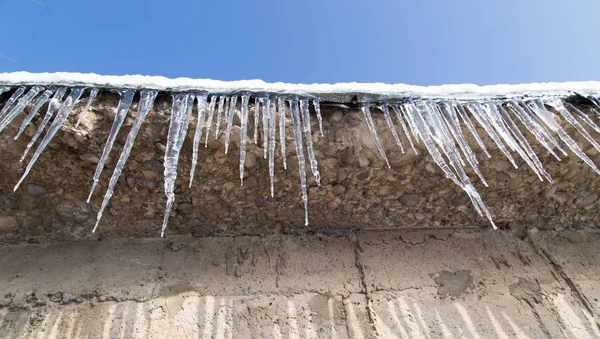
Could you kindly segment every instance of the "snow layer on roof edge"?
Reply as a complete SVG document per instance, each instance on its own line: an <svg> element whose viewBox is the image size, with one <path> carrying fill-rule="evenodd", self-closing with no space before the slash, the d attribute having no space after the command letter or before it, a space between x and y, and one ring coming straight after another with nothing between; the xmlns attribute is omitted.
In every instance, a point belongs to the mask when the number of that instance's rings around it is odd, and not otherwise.
<svg viewBox="0 0 600 339"><path fill-rule="evenodd" d="M290 93L298 95L320 93L360 93L375 94L383 96L397 97L444 98L464 99L488 97L520 97L532 95L541 96L563 96L575 93L586 95L598 95L600 91L600 82L596 81L553 83L538 83L511 85L504 84L481 86L470 84L432 86L419 86L403 84L363 83L309 84L267 83L261 80L223 81L204 79L178 78L174 79L158 76L129 75L119 76L109 76L105 75L61 72L57 73L41 73L15 72L13 73L0 73L0 84L7 85L43 85L58 84L68 86L83 86L167 90L171 91L204 90L210 92L221 92L225 93L245 90L259 92Z"/></svg>

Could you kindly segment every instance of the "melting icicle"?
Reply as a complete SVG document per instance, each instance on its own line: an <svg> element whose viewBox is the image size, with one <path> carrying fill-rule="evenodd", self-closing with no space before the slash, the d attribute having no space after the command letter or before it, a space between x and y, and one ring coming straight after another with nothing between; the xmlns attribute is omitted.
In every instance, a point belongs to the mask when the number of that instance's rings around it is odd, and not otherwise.
<svg viewBox="0 0 600 339"><path fill-rule="evenodd" d="M102 154L95 171L93 178L92 188L91 189L87 201L89 203L97 185L105 164L112 149L115 140L126 117L133 100L136 91L129 89L125 89L123 90L119 90L120 100L109 135Z"/></svg>
<svg viewBox="0 0 600 339"><path fill-rule="evenodd" d="M286 126L285 99L284 97L277 97L277 103L279 114L280 147L281 151L283 165L284 169L287 169L286 152L286 129L285 131Z"/></svg>
<svg viewBox="0 0 600 339"><path fill-rule="evenodd" d="M65 121L68 117L78 99L80 98L83 92L83 88L73 88L68 96L65 100L60 108L49 129L36 150L25 170L22 176L14 188L15 192L26 177L38 158Z"/></svg>
<svg viewBox="0 0 600 339"><path fill-rule="evenodd" d="M140 97L141 97L136 116L133 124L130 130L122 152L116 165L111 178L101 206L97 214L95 225L91 233L95 233L103 214L103 212L107 206L113 194L117 182L123 170L124 166L133 147L137 135L141 126L152 107L157 95L157 91L151 90L142 90Z"/></svg>
<svg viewBox="0 0 600 339"><path fill-rule="evenodd" d="M600 171L589 157L581 150L577 144L564 130L553 117L551 112L547 111L544 106L543 102L540 100L533 100L528 103L529 108L554 132L559 135L560 139L581 159L597 173L600 174Z"/></svg>
<svg viewBox="0 0 600 339"><path fill-rule="evenodd" d="M322 138L324 135L323 130L322 117L320 107L320 103L319 99L313 99L312 101L316 114L319 125L320 135Z"/></svg>
<svg viewBox="0 0 600 339"><path fill-rule="evenodd" d="M249 98L249 94L245 93L240 97L242 98L241 105L241 126L240 149L240 162L239 166L240 178L241 185L243 185L244 169L246 154L247 131L248 127L248 117L249 113L248 110Z"/></svg>
<svg viewBox="0 0 600 339"><path fill-rule="evenodd" d="M261 99L257 97L255 97L254 108L254 144L258 144L259 125L260 107L260 103Z"/></svg>
<svg viewBox="0 0 600 339"><path fill-rule="evenodd" d="M175 198L174 191L177 174L177 166L180 153L187 131L189 123L191 110L187 107L193 103L193 94L174 93L173 98L172 110L168 133L164 164L164 188L167 201L161 233L162 238L165 232L172 207Z"/></svg>
<svg viewBox="0 0 600 339"><path fill-rule="evenodd" d="M305 134L307 150L308 156L309 154L309 159L311 170L319 187L321 185L320 181L321 177L318 168L318 166L313 147L310 116L308 103L308 99L301 99L300 102L301 118L303 126L303 130Z"/></svg>
<svg viewBox="0 0 600 339"><path fill-rule="evenodd" d="M453 107L455 111L460 117L463 122L467 127L470 132L473 136L480 147L484 152L488 158L492 158L488 151L486 147L475 128L475 127L462 105L458 103L454 102Z"/></svg>
<svg viewBox="0 0 600 339"><path fill-rule="evenodd" d="M198 150L200 142L202 135L202 129L204 125L205 118L206 112L207 96L206 94L197 95L198 103L197 105L198 109L198 118L196 127L195 132L193 146L193 155L191 168L190 175L190 180L189 187L191 187L193 182L196 167L198 158ZM207 136L208 134L208 126L207 128Z"/></svg>
<svg viewBox="0 0 600 339"><path fill-rule="evenodd" d="M233 119L235 115L235 109L237 101L238 96L236 95L235 95L231 97L230 102L229 110L228 114L226 131L225 138L225 154L229 153L228 152L229 143L231 131L233 123Z"/></svg>
<svg viewBox="0 0 600 339"><path fill-rule="evenodd" d="M268 129L268 120L269 122L271 112L270 111L270 100L268 96L261 98L261 102L263 110L262 120L263 126L263 147L264 159L267 159L268 142L269 138Z"/></svg>
<svg viewBox="0 0 600 339"><path fill-rule="evenodd" d="M36 101L28 114L23 121L20 127L18 132L14 138L14 140L18 139L18 138L24 131L39 110L46 102L52 95L56 89L55 87L51 87L45 91L40 95Z"/></svg>
<svg viewBox="0 0 600 339"><path fill-rule="evenodd" d="M298 99L294 98L289 101L290 109L290 114L292 118L292 126L294 139L296 147L296 152L297 156L299 173L300 177L302 197L304 203L305 215L305 226L308 226L308 198L305 167L306 166L305 161L303 150L302 132L301 128L302 128L299 115Z"/></svg>
<svg viewBox="0 0 600 339"><path fill-rule="evenodd" d="M600 134L600 127L591 119L585 113L578 109L574 106L572 104L566 103L566 107L570 108L571 110L575 112L576 115L595 131Z"/></svg>
<svg viewBox="0 0 600 339"><path fill-rule="evenodd" d="M385 161L387 165L388 168L391 168L390 164L381 144L375 127L372 118L368 105L363 105L361 108L365 117L366 122L369 129L372 137L380 154Z"/></svg>
<svg viewBox="0 0 600 339"><path fill-rule="evenodd" d="M2 119L7 112L9 108L13 105L15 101L20 98L21 95L25 92L26 88L27 87L19 87L8 100L0 112L0 119Z"/></svg>
<svg viewBox="0 0 600 339"><path fill-rule="evenodd" d="M77 119L77 121L75 127L77 128L87 113L89 109L93 103L99 91L98 89L92 89L85 107L84 108L80 113Z"/></svg>
<svg viewBox="0 0 600 339"><path fill-rule="evenodd" d="M213 118L216 105L218 98L215 94L210 97L210 102L208 112L208 118L206 126L206 128L205 147L207 147L209 136Z"/></svg>
<svg viewBox="0 0 600 339"><path fill-rule="evenodd" d="M396 117L399 122L404 133L407 137L412 148L415 154L419 154L418 153L414 145L410 134L401 112L399 108L396 106L392 106L393 111L394 110Z"/></svg>
<svg viewBox="0 0 600 339"><path fill-rule="evenodd" d="M560 100L553 100L549 102L549 105L555 108L559 112L563 119L576 128L579 132L589 143L593 145L596 150L600 152L600 145L585 129L572 115L565 107ZM541 105L543 106L543 102Z"/></svg>
<svg viewBox="0 0 600 339"><path fill-rule="evenodd" d="M215 139L217 139L218 138L221 120L225 107L225 100L226 100L225 96L220 96L218 106L218 110L216 123L215 132Z"/></svg>
<svg viewBox="0 0 600 339"><path fill-rule="evenodd" d="M276 108L275 100L272 100L270 106L269 129L269 172L271 188L271 197L274 197L274 160L276 144L276 127L277 123Z"/></svg>
<svg viewBox="0 0 600 339"><path fill-rule="evenodd" d="M21 97L18 102L14 107L3 119L0 123L0 132L2 132L6 126L7 126L13 121L16 116L20 114L23 110L34 98L38 94L43 90L43 87L37 86L33 86L28 92L28 93Z"/></svg>
<svg viewBox="0 0 600 339"><path fill-rule="evenodd" d="M384 104L378 107L384 114L385 119L389 129L390 129L395 140L397 145L400 147L401 151L403 154L405 153L404 149L392 120L390 115L389 110L387 103L384 103Z"/></svg>
<svg viewBox="0 0 600 339"><path fill-rule="evenodd" d="M61 86L55 93L51 100L46 113L42 121L38 127L34 135L26 147L25 151L20 159L20 163L24 160L29 151L32 147L54 115L56 111L60 106L60 102L66 93L67 89Z"/></svg>

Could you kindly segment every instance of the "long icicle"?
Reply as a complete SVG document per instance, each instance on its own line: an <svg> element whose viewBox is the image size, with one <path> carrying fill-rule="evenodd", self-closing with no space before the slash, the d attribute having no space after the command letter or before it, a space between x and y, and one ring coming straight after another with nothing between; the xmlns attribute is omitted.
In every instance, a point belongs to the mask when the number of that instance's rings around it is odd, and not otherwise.
<svg viewBox="0 0 600 339"><path fill-rule="evenodd" d="M277 124L276 105L276 101L272 100L270 105L269 128L269 173L270 179L271 197L274 197L274 160L276 144L276 128Z"/></svg>
<svg viewBox="0 0 600 339"><path fill-rule="evenodd" d="M77 128L89 110L96 98L99 91L98 89L94 88L95 89L91 89L89 97L85 107L84 108L80 113L78 116L75 126Z"/></svg>
<svg viewBox="0 0 600 339"><path fill-rule="evenodd" d="M260 107L261 98L255 96L254 109L254 143L258 145L259 129Z"/></svg>
<svg viewBox="0 0 600 339"><path fill-rule="evenodd" d="M235 95L231 97L230 102L229 111L227 117L227 122L225 138L225 154L229 153L228 152L230 137L231 132L233 124L233 120L235 115L235 109L238 97L239 96Z"/></svg>
<svg viewBox="0 0 600 339"><path fill-rule="evenodd" d="M289 100L290 108L290 114L292 118L292 126L294 139L296 147L296 153L298 162L298 166L301 184L301 188L302 198L304 204L305 214L305 226L308 226L308 198L305 167L306 166L305 161L303 147L301 124L299 114L298 101L297 97Z"/></svg>
<svg viewBox="0 0 600 339"><path fill-rule="evenodd" d="M380 154L385 161L388 168L391 168L390 164L381 144L376 130L374 124L368 105L367 106L366 104L361 106L361 110L362 110L369 129L371 135L373 139Z"/></svg>
<svg viewBox="0 0 600 339"><path fill-rule="evenodd" d="M219 97L215 95L211 95L210 100L210 102L208 110L208 119L206 125L205 148L206 146L207 148L209 136L213 119L215 111L216 104Z"/></svg>
<svg viewBox="0 0 600 339"><path fill-rule="evenodd" d="M301 120L303 125L303 130L305 134L306 144L309 160L311 171L315 177L315 181L319 187L321 184L321 177L320 173L318 169L318 165L313 147L311 127L310 114L309 110L308 99L300 99Z"/></svg>
<svg viewBox="0 0 600 339"><path fill-rule="evenodd" d="M263 116L262 114L263 134L263 147L264 159L267 159L268 141L269 143L268 123L270 116L270 100L268 96L261 98L262 110Z"/></svg>
<svg viewBox="0 0 600 339"><path fill-rule="evenodd" d="M204 124L206 112L207 98L207 94L203 93L204 94L196 95L197 99L198 117L195 132L193 144L193 152L192 163L190 173L190 178L189 187L192 187L194 176L198 158L198 151L200 143L202 136L202 131ZM207 128L207 136L208 134L208 126Z"/></svg>
<svg viewBox="0 0 600 339"><path fill-rule="evenodd" d="M8 114L4 117L0 123L0 132L13 121L15 117L21 113L24 109L34 98L38 94L43 90L43 87L37 86L33 86L28 92L28 93L21 97L18 102Z"/></svg>
<svg viewBox="0 0 600 339"><path fill-rule="evenodd" d="M96 217L96 223L91 233L95 233L103 214L103 212L107 206L113 194L116 185L131 151L140 128L147 115L152 108L157 95L157 91L151 90L142 90L140 96L141 98L138 106L138 110L133 124L130 130L122 152L119 158L112 175L101 206Z"/></svg>
<svg viewBox="0 0 600 339"><path fill-rule="evenodd" d="M220 96L219 98L217 116L215 130L215 139L217 139L219 135L219 131L221 122L221 120L225 107L225 100L226 100L225 96Z"/></svg>
<svg viewBox="0 0 600 339"><path fill-rule="evenodd" d="M399 137L390 115L388 105L389 104L385 103L378 107L383 113L387 124L397 144L401 150L403 154L405 153L404 149Z"/></svg>
<svg viewBox="0 0 600 339"><path fill-rule="evenodd" d="M38 158L58 131L64 122L68 117L78 99L79 99L83 92L83 88L73 88L61 107L58 112L46 134L39 145L26 168L22 176L14 188L15 192L26 177Z"/></svg>
<svg viewBox="0 0 600 339"><path fill-rule="evenodd" d="M14 138L16 141L18 138L24 131L39 110L48 100L52 95L57 88L53 86L43 92L36 100L30 111L22 122L18 132Z"/></svg>
<svg viewBox="0 0 600 339"><path fill-rule="evenodd" d="M277 97L277 103L279 114L279 127L280 147L282 159L284 170L287 169L286 152L286 112L285 97Z"/></svg>
<svg viewBox="0 0 600 339"><path fill-rule="evenodd" d="M24 160L29 151L33 146L37 140L41 135L46 126L54 116L55 112L61 105L60 101L66 93L67 89L61 86L55 93L48 106L47 111L43 119L35 133L30 141L26 147L25 151L20 159L20 163Z"/></svg>
<svg viewBox="0 0 600 339"><path fill-rule="evenodd" d="M453 102L452 106L453 106L454 111L458 114L465 125L475 139L477 143L488 158L492 158L486 147L484 143L471 120L465 110L463 106L459 103Z"/></svg>
<svg viewBox="0 0 600 339"><path fill-rule="evenodd" d="M135 91L131 89L118 90L120 97L120 101L117 110L116 109L114 120L101 157L97 165L93 178L92 188L91 189L87 200L88 204L98 183L105 164L112 149L115 141L122 125L126 117L133 100L135 93Z"/></svg>
<svg viewBox="0 0 600 339"><path fill-rule="evenodd" d="M250 95L247 93L243 93L241 96L241 126L240 149L240 165L239 163L240 181L241 185L243 185L244 174L244 170L246 155L247 133L248 127L248 123L249 107L248 109Z"/></svg>
<svg viewBox="0 0 600 339"><path fill-rule="evenodd" d="M312 101L315 111L319 125L320 136L322 137L324 136L322 118L320 106L320 102L319 99L313 99Z"/></svg>
<svg viewBox="0 0 600 339"><path fill-rule="evenodd" d="M591 128L598 133L600 133L600 127L590 118L583 112L571 104L566 102L565 107L570 109L571 111L575 112L575 115L585 122Z"/></svg>
<svg viewBox="0 0 600 339"><path fill-rule="evenodd" d="M188 107L193 104L193 94L174 93L173 98L172 111L170 121L165 154L164 167L164 189L167 200L161 233L161 237L163 237L167 226L170 214L175 198L174 191L177 174L177 167L180 153L187 131L190 119L191 111Z"/></svg>
<svg viewBox="0 0 600 339"><path fill-rule="evenodd" d="M0 112L0 118L1 120L4 116L12 106L21 96L25 91L26 87L23 86L18 88L8 100L5 104Z"/></svg>
<svg viewBox="0 0 600 339"><path fill-rule="evenodd" d="M398 106L394 105L392 108L395 113L397 119L401 126L401 127L409 142L409 143L415 154L419 154L415 147L410 134L407 127L406 123Z"/></svg>

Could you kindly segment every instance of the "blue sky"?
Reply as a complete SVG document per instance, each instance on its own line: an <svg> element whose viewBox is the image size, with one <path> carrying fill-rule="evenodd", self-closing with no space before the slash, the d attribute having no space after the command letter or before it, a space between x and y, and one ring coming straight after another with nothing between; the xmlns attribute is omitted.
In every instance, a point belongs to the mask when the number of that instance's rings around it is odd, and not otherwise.
<svg viewBox="0 0 600 339"><path fill-rule="evenodd" d="M271 82L377 82L434 85L449 83L472 83L481 84L561 81L600 80L600 45L598 41L600 4L599 0L344 0L200 1L108 0L0 0L0 53L12 60L0 57L0 72L24 71L37 72L70 71L117 75L126 74L160 75L170 77L212 78L222 80L261 79Z"/></svg>

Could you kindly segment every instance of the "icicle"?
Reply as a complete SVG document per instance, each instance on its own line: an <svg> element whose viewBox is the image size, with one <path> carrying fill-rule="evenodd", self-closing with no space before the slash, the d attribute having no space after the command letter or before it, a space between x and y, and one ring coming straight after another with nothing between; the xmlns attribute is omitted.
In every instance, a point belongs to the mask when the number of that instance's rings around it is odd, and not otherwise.
<svg viewBox="0 0 600 339"><path fill-rule="evenodd" d="M208 111L208 118L206 126L206 128L205 147L207 147L210 131L214 114L216 103L218 99L217 95L212 95L210 98L210 103Z"/></svg>
<svg viewBox="0 0 600 339"><path fill-rule="evenodd" d="M15 192L26 177L38 158L58 131L64 122L68 117L78 99L80 98L83 92L83 88L73 88L68 96L63 103L58 112L46 134L39 145L26 168L22 176L14 188Z"/></svg>
<svg viewBox="0 0 600 339"><path fill-rule="evenodd" d="M245 92L242 96L241 109L241 126L240 149L240 162L239 166L240 178L241 185L243 185L244 172L244 168L246 155L246 150L247 136L249 108L248 107L250 95Z"/></svg>
<svg viewBox="0 0 600 339"><path fill-rule="evenodd" d="M268 142L269 138L268 127L268 122L270 118L270 104L269 97L267 96L263 98L261 98L261 102L263 110L262 120L263 126L263 147L264 159L267 159Z"/></svg>
<svg viewBox="0 0 600 339"><path fill-rule="evenodd" d="M305 215L305 226L308 226L308 198L306 178L305 167L306 166L305 161L303 150L303 146L301 125L299 113L298 103L298 99L294 98L289 101L290 109L290 114L292 118L292 126L294 139L296 147L296 153L298 162L298 166L301 184L302 199L304 203Z"/></svg>
<svg viewBox="0 0 600 339"><path fill-rule="evenodd" d="M0 86L0 95L4 92L10 91L11 88L10 87L6 87Z"/></svg>
<svg viewBox="0 0 600 339"><path fill-rule="evenodd" d="M66 93L67 89L61 86L55 93L48 106L47 111L42 121L38 127L34 135L26 147L25 151L20 159L20 163L24 160L29 151L42 133L46 126L50 121L53 117L55 112L60 106L60 102Z"/></svg>
<svg viewBox="0 0 600 339"><path fill-rule="evenodd" d="M526 111L518 103L512 102L508 102L507 106L521 122L526 128L529 132L533 134L537 141L541 144L559 161L561 161L560 157L557 155L546 141L547 137L550 140L554 141L555 147L560 148L554 139L547 131L543 126L539 125L536 121L532 119Z"/></svg>
<svg viewBox="0 0 600 339"><path fill-rule="evenodd" d="M600 109L600 99L597 98L592 96L588 96L588 100L589 98L595 106Z"/></svg>
<svg viewBox="0 0 600 339"><path fill-rule="evenodd" d="M189 187L192 187L194 176L198 158L198 150L200 142L202 135L202 129L204 125L205 117L206 114L207 96L206 94L202 94L196 96L198 100L197 109L198 107L198 118L195 131L193 146L193 155L191 168L190 175L190 180ZM208 126L207 128L207 136L208 134Z"/></svg>
<svg viewBox="0 0 600 339"><path fill-rule="evenodd" d="M414 145L410 134L401 112L399 108L396 106L391 106L394 111L397 119L400 124L403 131L409 141L409 142L416 156L418 153Z"/></svg>
<svg viewBox="0 0 600 339"><path fill-rule="evenodd" d="M320 107L320 103L319 99L313 99L312 101L316 114L319 125L320 136L322 137L324 136L323 129L322 119Z"/></svg>
<svg viewBox="0 0 600 339"><path fill-rule="evenodd" d="M93 178L92 188L91 189L87 201L89 204L93 193L99 181L99 179L112 148L117 136L131 106L135 91L131 89L118 90L120 97L120 101L117 110L116 109L114 120L101 157L97 165Z"/></svg>
<svg viewBox="0 0 600 339"><path fill-rule="evenodd" d="M591 136L585 129L571 114L565 107L560 100L556 99L548 102L548 104L554 108L559 112L563 119L576 128L583 137L594 146L595 149L600 152L600 144L593 138Z"/></svg>
<svg viewBox="0 0 600 339"><path fill-rule="evenodd" d="M410 114L408 104L406 103L399 106L401 111L403 115L406 119L408 125L412 133L416 143L419 143L419 132L415 125L414 119L412 114Z"/></svg>
<svg viewBox="0 0 600 339"><path fill-rule="evenodd" d="M285 97L277 97L277 104L279 112L279 120L280 142L280 146L282 158L283 165L284 169L287 169L286 152L286 124L285 101Z"/></svg>
<svg viewBox="0 0 600 339"><path fill-rule="evenodd" d="M386 163L388 168L391 168L390 164L381 144L375 127L372 118L368 105L364 104L361 108L365 117L370 133L374 141L379 152Z"/></svg>
<svg viewBox="0 0 600 339"><path fill-rule="evenodd" d="M96 222L92 232L93 234L96 230L103 215L103 212L107 206L113 194L117 182L123 170L125 164L132 149L139 130L147 115L152 108L157 95L157 91L151 90L142 90L140 97L141 97L136 116L133 124L130 130L122 152L116 165L111 178L101 206L96 217Z"/></svg>
<svg viewBox="0 0 600 339"><path fill-rule="evenodd" d="M388 105L389 104L385 103L384 104L378 107L383 113L388 126L388 127L392 133L397 145L400 147L401 151L403 154L405 153L404 149L392 120L389 112Z"/></svg>
<svg viewBox="0 0 600 339"><path fill-rule="evenodd" d="M237 101L238 96L236 95L235 95L231 97L228 115L226 131L225 138L225 154L229 153L228 152L229 143L231 131L233 123L233 119L235 114L235 109Z"/></svg>
<svg viewBox="0 0 600 339"><path fill-rule="evenodd" d="M14 138L14 140L18 139L18 138L24 131L39 110L46 102L52 95L56 89L55 87L51 87L45 91L40 95L36 101L28 114L23 121L20 127L18 132Z"/></svg>
<svg viewBox="0 0 600 339"><path fill-rule="evenodd" d="M220 96L218 106L218 110L216 123L215 132L215 139L217 139L218 138L220 126L221 118L223 114L225 106L225 100L226 100L225 96Z"/></svg>
<svg viewBox="0 0 600 339"><path fill-rule="evenodd" d="M21 95L25 92L26 88L22 86L18 88L8 100L0 112L0 118L1 120L12 105L13 105L15 101L20 98Z"/></svg>
<svg viewBox="0 0 600 339"><path fill-rule="evenodd" d="M254 143L258 145L259 124L260 108L260 103L261 99L257 97L255 97L254 108Z"/></svg>
<svg viewBox="0 0 600 339"><path fill-rule="evenodd" d="M3 119L0 123L0 132L13 121L16 116L20 114L23 110L34 98L38 94L43 90L43 87L37 86L33 86L28 92L28 93L21 97L18 102L13 108Z"/></svg>
<svg viewBox="0 0 600 339"><path fill-rule="evenodd" d="M269 130L269 170L271 189L271 197L274 197L274 160L276 144L276 130L277 120L275 100L270 103Z"/></svg>
<svg viewBox="0 0 600 339"><path fill-rule="evenodd" d="M454 102L453 104L453 108L461 118L461 119L473 136L480 147L488 158L492 158L488 151L486 147L475 128L475 127L468 115L461 104Z"/></svg>
<svg viewBox="0 0 600 339"><path fill-rule="evenodd" d="M507 158L510 161L514 168L518 169L518 166L512 156L508 151L502 141L496 133L492 124L488 119L487 115L483 111L481 104L477 103L471 103L467 106L473 115L479 123L501 151Z"/></svg>
<svg viewBox="0 0 600 339"><path fill-rule="evenodd" d="M174 93L173 97L172 112L170 120L164 163L164 188L167 201L161 233L162 238L165 232L172 207L175 198L174 191L177 174L177 166L180 153L189 124L191 110L187 109L190 104L190 98L193 104L193 94Z"/></svg>
<svg viewBox="0 0 600 339"><path fill-rule="evenodd" d="M600 174L600 171L589 157L581 150L577 144L564 130L554 119L551 112L547 111L544 106L543 102L540 100L533 100L528 103L528 105L531 109L553 132L557 133L562 141L581 159L597 173Z"/></svg>
<svg viewBox="0 0 600 339"><path fill-rule="evenodd" d="M77 128L87 113L89 109L93 103L99 91L100 90L93 88L90 92L90 94L87 102L85 107L84 108L80 113L77 119L77 121L75 127Z"/></svg>
<svg viewBox="0 0 600 339"><path fill-rule="evenodd" d="M301 119L303 126L303 130L305 134L307 150L307 154L308 153L311 170L315 178L317 185L320 186L320 180L321 178L316 158L313 147L311 127L310 115L308 103L308 99L301 99L300 102L301 115Z"/></svg>
<svg viewBox="0 0 600 339"><path fill-rule="evenodd" d="M570 108L571 110L575 112L576 115L595 131L600 134L600 127L591 119L585 113L578 109L574 106L572 104L566 103L566 107Z"/></svg>

